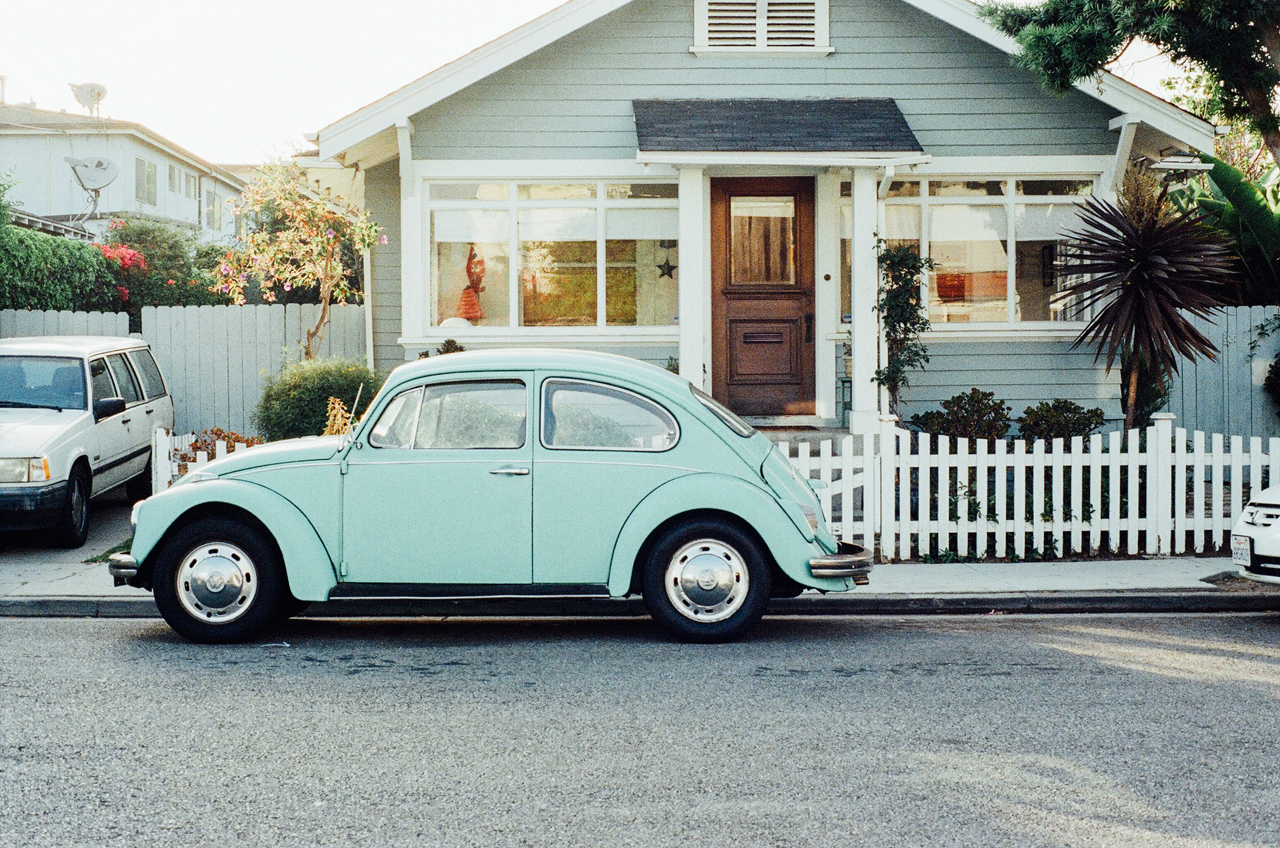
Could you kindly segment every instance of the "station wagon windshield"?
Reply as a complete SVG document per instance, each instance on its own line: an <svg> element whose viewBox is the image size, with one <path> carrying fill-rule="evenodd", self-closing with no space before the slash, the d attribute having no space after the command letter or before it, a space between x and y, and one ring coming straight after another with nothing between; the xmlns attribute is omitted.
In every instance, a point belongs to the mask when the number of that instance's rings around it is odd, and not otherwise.
<svg viewBox="0 0 1280 848"><path fill-rule="evenodd" d="M87 408L87 395L82 360L68 357L18 356L0 356L0 408L39 408L83 410Z"/></svg>

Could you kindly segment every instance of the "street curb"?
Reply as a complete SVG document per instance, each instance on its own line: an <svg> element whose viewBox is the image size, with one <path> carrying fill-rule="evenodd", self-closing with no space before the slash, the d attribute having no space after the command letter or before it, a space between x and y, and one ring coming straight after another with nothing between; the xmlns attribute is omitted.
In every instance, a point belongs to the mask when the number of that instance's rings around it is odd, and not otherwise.
<svg viewBox="0 0 1280 848"><path fill-rule="evenodd" d="M1160 591L1027 592L923 595L858 594L852 595L806 595L790 599L773 599L768 614L786 616L868 615L1077 614L1102 613L1211 613L1280 611L1280 593L1260 594L1194 590ZM313 605L303 615L313 618L371 617L476 617L493 616L542 617L632 617L648 615L642 599L634 597L623 599L567 599L526 601L496 600L434 601L344 601ZM38 598L0 598L0 617L133 618L159 618L159 613L152 598Z"/></svg>

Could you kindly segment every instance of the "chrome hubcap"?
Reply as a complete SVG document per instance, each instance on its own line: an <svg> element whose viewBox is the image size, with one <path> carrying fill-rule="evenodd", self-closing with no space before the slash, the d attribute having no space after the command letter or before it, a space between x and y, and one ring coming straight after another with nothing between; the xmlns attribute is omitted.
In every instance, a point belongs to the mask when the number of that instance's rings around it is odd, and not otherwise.
<svg viewBox="0 0 1280 848"><path fill-rule="evenodd" d="M731 546L714 539L702 539L688 543L676 552L668 564L665 575L666 594L675 609L686 618L697 622L712 623L727 619L739 610L745 602L749 588L749 574L741 555Z"/></svg>
<svg viewBox="0 0 1280 848"><path fill-rule="evenodd" d="M196 618L217 624L234 621L248 611L256 594L258 583L256 569L251 559L240 548L225 542L210 542L193 549L183 559L176 577L178 596L186 612Z"/></svg>

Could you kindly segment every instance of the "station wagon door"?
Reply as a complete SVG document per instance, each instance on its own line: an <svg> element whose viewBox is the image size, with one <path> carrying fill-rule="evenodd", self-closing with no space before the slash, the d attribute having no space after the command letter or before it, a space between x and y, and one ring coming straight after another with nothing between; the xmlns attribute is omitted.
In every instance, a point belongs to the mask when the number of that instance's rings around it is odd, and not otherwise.
<svg viewBox="0 0 1280 848"><path fill-rule="evenodd" d="M531 375L516 373L435 381L403 390L383 405L359 449L350 450L343 488L343 581L354 584L529 585L532 579L532 437L529 431ZM413 594L412 590L396 591L388 587L388 594Z"/></svg>

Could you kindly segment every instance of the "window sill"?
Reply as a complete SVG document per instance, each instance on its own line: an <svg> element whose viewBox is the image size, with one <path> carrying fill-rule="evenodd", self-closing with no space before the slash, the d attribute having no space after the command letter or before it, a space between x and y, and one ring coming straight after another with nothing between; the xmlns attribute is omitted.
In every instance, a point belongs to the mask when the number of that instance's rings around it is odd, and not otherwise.
<svg viewBox="0 0 1280 848"><path fill-rule="evenodd" d="M960 325L933 324L923 335L925 340L942 341L966 341L1047 339L1056 340L1074 340L1086 326L1088 322L1024 322L1020 323L975 323Z"/></svg>
<svg viewBox="0 0 1280 848"><path fill-rule="evenodd" d="M676 344L679 340L679 326L671 325L644 327L625 326L539 327L431 327L420 335L400 337L397 342L403 346L418 347L438 344L446 338L452 338L463 344L531 344L535 345L560 344L630 345L635 344Z"/></svg>
<svg viewBox="0 0 1280 848"><path fill-rule="evenodd" d="M830 46L802 47L720 47L695 45L690 47L689 51L695 55L712 54L787 54L828 55L834 52L834 48Z"/></svg>

